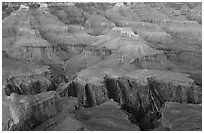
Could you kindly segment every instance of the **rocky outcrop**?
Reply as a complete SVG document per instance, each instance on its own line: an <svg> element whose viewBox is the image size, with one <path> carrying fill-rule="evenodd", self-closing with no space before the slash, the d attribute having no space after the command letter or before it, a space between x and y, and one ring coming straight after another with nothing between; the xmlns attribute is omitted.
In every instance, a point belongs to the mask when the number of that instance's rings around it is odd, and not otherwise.
<svg viewBox="0 0 204 133"><path fill-rule="evenodd" d="M159 130L178 131L201 131L202 129L202 105L196 104L198 105L192 104L182 104L174 102L166 102L161 112L161 117L157 122L158 126L159 127L154 130Z"/></svg>
<svg viewBox="0 0 204 133"><path fill-rule="evenodd" d="M195 85L194 81L191 79L187 78L183 78L182 75L178 74L173 75L169 73L168 77L160 76L148 78L148 81L149 87L151 91L151 96L152 94L155 103L154 103L159 110L165 102L172 102L189 103L198 104L202 102L201 98L202 96L202 90L199 86Z"/></svg>
<svg viewBox="0 0 204 133"><path fill-rule="evenodd" d="M60 59L56 54L51 46L49 46L49 42L48 44L45 40L43 40L37 37L22 37L17 40L17 41L13 43L12 47L8 48L8 50L6 49L4 49L10 58L21 59L28 60L26 61L41 62L50 62L54 61L55 62L62 63L62 61L60 61Z"/></svg>
<svg viewBox="0 0 204 133"><path fill-rule="evenodd" d="M116 54L119 55L130 58L131 60L133 59L140 58L144 56L159 54L160 54L163 52L158 50L153 49L147 45L145 41L132 31L132 29L127 27L115 27L109 32L109 36L105 35L100 37L102 39L99 39L90 45L101 47L105 47L112 50L116 50Z"/></svg>
<svg viewBox="0 0 204 133"><path fill-rule="evenodd" d="M42 75L32 75L28 76L24 75L25 76L21 75L23 76L15 76L9 79L8 80L7 84L5 88L5 91L6 95L12 95L10 94L15 93L19 95L32 95L48 91L57 89L56 88L56 86L47 78Z"/></svg>
<svg viewBox="0 0 204 133"><path fill-rule="evenodd" d="M12 94L10 97L11 104L10 107L11 117L9 130L29 130L33 128L44 122L58 113L62 110L62 105L60 100L59 97L56 92L50 91L51 92L46 92L35 95L25 96L19 96L15 94Z"/></svg>
<svg viewBox="0 0 204 133"><path fill-rule="evenodd" d="M56 89L56 87L53 83L54 79L53 81L51 77L52 74L49 67L45 65L37 65L29 62L14 60L16 59L11 59L7 57L3 57L3 92L5 92L4 94L8 96L13 93L15 93L19 95L31 95L47 91L54 90Z"/></svg>
<svg viewBox="0 0 204 133"><path fill-rule="evenodd" d="M67 96L72 96L77 97L78 101L81 106L88 107L93 107L98 106L103 103L109 99L112 99L118 103L125 110L134 116L142 130L147 129L153 128L152 122L157 118L161 108L164 103L169 101L169 102L192 103L201 103L201 88L195 84L193 80L187 77L188 75L177 73L161 71L153 70L139 70L133 71L128 73L123 70L103 69L95 69L91 70L83 70L78 76L77 80L71 83L62 86L57 90L62 97Z"/></svg>
<svg viewBox="0 0 204 133"><path fill-rule="evenodd" d="M101 83L87 83L83 81L77 81L77 80L75 81L67 84L61 85L63 86L58 87L56 91L58 92L61 97L71 96L73 97L77 97L78 101L81 106L88 107L94 107L99 105L103 103L108 99L107 96L107 91L103 84Z"/></svg>
<svg viewBox="0 0 204 133"><path fill-rule="evenodd" d="M120 110L119 111L119 107L116 102L110 101L109 101L99 105L101 106L91 108L83 109L76 111L72 112L75 114L76 119L80 121L85 125L86 125L86 128L90 130L93 130L98 131L96 130L105 131L125 131L123 130L130 131L139 131L140 129L138 126L133 124L129 122L128 117L125 113Z"/></svg>
<svg viewBox="0 0 204 133"><path fill-rule="evenodd" d="M202 52L201 9L199 3L116 3L71 3L41 3L36 7L26 3L3 20L2 38L3 58L3 108L4 106L3 128L6 129L7 120L11 117L8 123L9 130L127 130L155 130L155 126L162 130L180 130L184 129L189 130L200 130L200 111L197 112L198 116L195 115L195 121L182 125L181 124L187 117L176 119L175 111L171 112L173 107L181 111L180 105L188 110L190 104L196 104L195 106L202 103L202 91L201 87L202 71ZM4 112L11 112L11 116ZM4 4L3 9L7 8Z"/></svg>
<svg viewBox="0 0 204 133"><path fill-rule="evenodd" d="M142 95L150 95L149 93L150 90L152 95L152 96L156 98L160 97L160 96L166 99L162 104L166 101L182 102L195 103L201 103L201 89L199 86L195 85L194 81L188 77L190 75L172 72L153 70L138 70L132 71L126 74L124 70L102 69L94 69L92 70L84 70L78 75L78 79L74 82L83 84L83 86L92 84L97 84L98 86L102 83L103 85L104 83L107 90L108 98L113 99L119 103L124 104L122 103L132 101L127 99L123 99L123 98L127 98L128 95L124 95L126 94L130 94L133 90L137 91L141 90ZM145 99L141 100L141 101L145 102L146 97ZM164 90L157 90L159 89L163 88L162 89ZM136 96L132 96L133 99ZM160 99L161 102L164 99ZM149 92L144 89L148 90L149 88ZM173 88L178 88L178 91L177 89ZM98 74L95 73L98 72ZM143 78L141 79L138 78ZM167 89L168 91L165 90ZM124 101L121 100L126 100Z"/></svg>
<svg viewBox="0 0 204 133"><path fill-rule="evenodd" d="M62 97L60 98L62 106L62 110L52 117L48 119L43 123L37 126L37 127L31 130L36 131L71 131L80 130L81 126L83 126L83 124L75 119L72 114L69 113L73 112L78 106L77 99L73 97Z"/></svg>
<svg viewBox="0 0 204 133"><path fill-rule="evenodd" d="M31 26L31 21L34 21L30 11L28 10L19 10L15 12L14 12L12 18L8 18L4 20L5 25L11 25L8 27L6 26L3 31L5 36L3 43L3 51L5 51L9 57L17 59L21 59L34 62L46 62L53 61L57 63L62 63L56 54L53 49L54 49L52 45L45 40L41 38L40 34L38 30L39 29L31 29L37 25L38 24L33 22ZM7 24L7 21L12 21L10 22Z"/></svg>

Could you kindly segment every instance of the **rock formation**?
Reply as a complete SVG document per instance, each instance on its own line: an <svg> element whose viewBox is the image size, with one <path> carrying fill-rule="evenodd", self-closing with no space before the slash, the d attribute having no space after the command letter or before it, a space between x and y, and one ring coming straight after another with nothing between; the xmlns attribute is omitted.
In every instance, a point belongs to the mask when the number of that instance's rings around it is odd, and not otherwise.
<svg viewBox="0 0 204 133"><path fill-rule="evenodd" d="M4 2L2 6L2 117L2 130L67 131L99 131L103 130L108 131L112 131L169 130L202 130L202 125L201 110L202 104L202 3L196 2L176 2L170 3L166 2L132 2L110 3L57 2L55 3L37 2L22 2L16 3Z"/></svg>

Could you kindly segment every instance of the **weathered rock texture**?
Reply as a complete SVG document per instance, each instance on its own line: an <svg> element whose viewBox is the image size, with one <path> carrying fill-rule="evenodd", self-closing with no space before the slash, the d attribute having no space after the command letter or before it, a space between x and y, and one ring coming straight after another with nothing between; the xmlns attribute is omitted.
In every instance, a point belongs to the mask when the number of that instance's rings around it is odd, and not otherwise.
<svg viewBox="0 0 204 133"><path fill-rule="evenodd" d="M3 3L2 12L2 52L3 98L3 129L8 130L6 126L8 119L13 118L8 121L9 130L154 130L159 125L162 130L184 129L189 130L200 130L199 110L196 114L196 123L190 122L189 127L180 125L183 118L178 120L178 126L168 121L172 112L166 113L174 107L180 110L177 106L181 105L188 109L189 104L196 104L195 106L202 103L202 32L202 3L194 2L175 2L171 3L159 2L149 2L99 3L74 3L69 2L63 3L41 3ZM10 106L12 114L8 114ZM113 110L109 115L107 110ZM114 102L108 102L111 98ZM12 101L7 99L17 99ZM193 124L196 128L192 127Z"/></svg>
<svg viewBox="0 0 204 133"><path fill-rule="evenodd" d="M107 69L98 69L94 70L85 70L80 73L77 79L73 82L62 86L57 90L62 97L67 96L72 96L77 97L78 101L82 106L87 107L94 107L99 105L103 103L108 99L112 99L118 103L125 110L134 115L137 121L141 124L140 127L144 128L151 128L153 120L157 117L160 110L165 102L193 103L198 104L202 102L202 91L200 87L195 84L193 80L189 78L186 74L167 72L163 71L147 70L139 70L133 71L129 73L119 70ZM151 123L147 127L146 123Z"/></svg>
<svg viewBox="0 0 204 133"><path fill-rule="evenodd" d="M29 130L39 125L39 124L44 122L58 113L62 110L62 105L60 100L59 97L56 92L50 91L51 92L46 92L31 96L19 96L15 94L13 94L10 96L11 104L10 106L11 118L10 122L11 124L9 128L11 130Z"/></svg>

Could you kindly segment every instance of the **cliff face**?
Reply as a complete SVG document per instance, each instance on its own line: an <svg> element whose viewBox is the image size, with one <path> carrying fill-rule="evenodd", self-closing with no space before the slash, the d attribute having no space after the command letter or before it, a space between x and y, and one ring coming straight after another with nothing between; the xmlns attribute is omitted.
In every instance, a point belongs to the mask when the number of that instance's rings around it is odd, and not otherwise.
<svg viewBox="0 0 204 133"><path fill-rule="evenodd" d="M162 71L148 70L139 70L128 73L128 74L123 71L115 71L111 69L99 69L95 70L88 70L82 71L78 78L74 82L64 85L57 89L61 97L68 96L72 96L77 97L78 101L82 106L87 107L93 107L98 106L102 103L109 99L113 99L114 101L118 102L121 107L125 110L134 115L135 119L139 122L141 128L151 128L155 125L149 125L149 127L146 127L147 123L151 124L156 118L162 107L165 102L169 102L190 103L197 104L201 103L202 94L201 88L195 84L193 80L188 77L188 75L178 73L174 73Z"/></svg>
<svg viewBox="0 0 204 133"><path fill-rule="evenodd" d="M31 3L24 3L20 8L12 9L10 15L2 20L2 49L3 101L3 130L116 130L201 130L201 124L202 82L202 29L202 23L201 7L200 3L136 3L39 3L34 5ZM9 12L13 5L4 4L3 8L4 12Z"/></svg>
<svg viewBox="0 0 204 133"><path fill-rule="evenodd" d="M10 98L11 102L10 108L11 112L11 116L12 118L10 121L10 125L9 129L12 130L29 130L37 126L41 123L45 122L48 119L60 112L62 108L59 97L55 92L50 92L47 92L35 95L36 96L28 96L20 97L14 94L12 94Z"/></svg>

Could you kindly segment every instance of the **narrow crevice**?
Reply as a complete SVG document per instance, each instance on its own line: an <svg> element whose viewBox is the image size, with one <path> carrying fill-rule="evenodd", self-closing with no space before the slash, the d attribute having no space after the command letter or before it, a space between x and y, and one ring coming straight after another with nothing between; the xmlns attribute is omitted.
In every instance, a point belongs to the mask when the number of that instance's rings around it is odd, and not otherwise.
<svg viewBox="0 0 204 133"><path fill-rule="evenodd" d="M69 86L68 87L68 96L77 97L77 90L76 90L74 82L71 82Z"/></svg>
<svg viewBox="0 0 204 133"><path fill-rule="evenodd" d="M122 96L121 93L122 93L119 87L117 80L110 78L105 78L105 83L107 90L108 94L108 98L111 99L112 99L117 102L120 103L122 102L121 99L122 101L121 96Z"/></svg>
<svg viewBox="0 0 204 133"><path fill-rule="evenodd" d="M87 100L87 107L93 107L97 106L95 93L94 93L93 89L88 85L90 84L86 84L85 87L85 92Z"/></svg>
<svg viewBox="0 0 204 133"><path fill-rule="evenodd" d="M129 119L133 124L137 124L140 128L141 130L146 131L154 128L154 124L153 121L157 118L159 114L155 108L151 101L151 97L149 96L149 100L150 102L148 106L144 106L143 103L140 92L137 90L134 91L138 91L137 94L137 103L132 103L129 99L129 97L131 94L132 93L127 90L137 89L138 88L133 88L133 86L130 82L129 79L122 81L121 80L123 79L117 79L119 80L108 78L106 78L105 81L106 86L109 98L112 99L117 102L121 105L121 109L128 113ZM125 82L127 82L127 86L124 86ZM119 95L118 91L122 93ZM151 95L149 93L145 95ZM150 88L146 88L144 89L148 89Z"/></svg>

